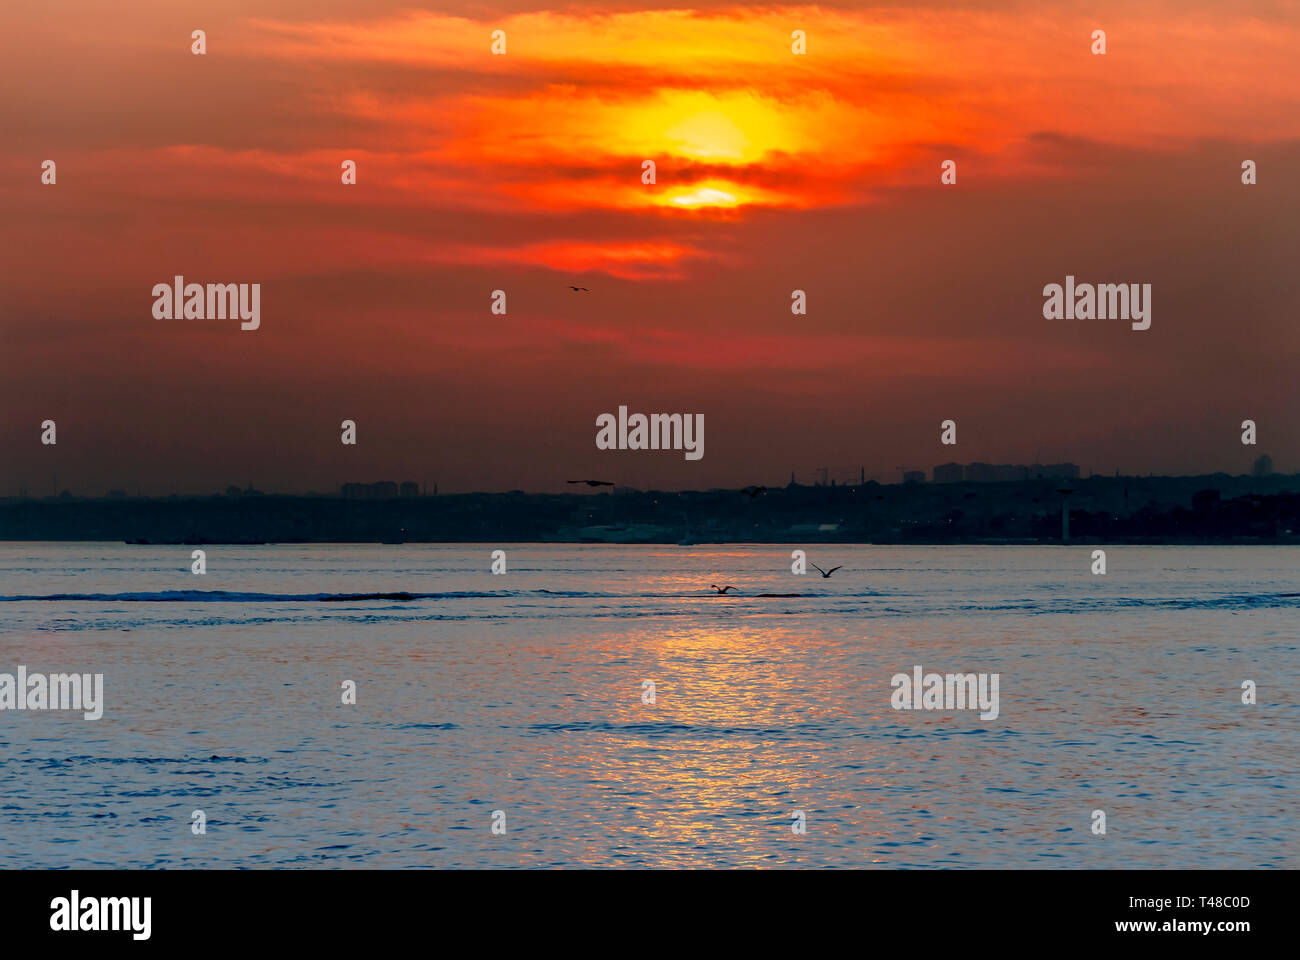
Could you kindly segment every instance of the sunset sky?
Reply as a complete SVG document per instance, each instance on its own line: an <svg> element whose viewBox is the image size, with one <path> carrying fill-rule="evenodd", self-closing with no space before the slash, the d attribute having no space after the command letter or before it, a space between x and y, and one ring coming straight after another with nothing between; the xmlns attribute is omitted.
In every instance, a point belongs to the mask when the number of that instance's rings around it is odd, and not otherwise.
<svg viewBox="0 0 1300 960"><path fill-rule="evenodd" d="M816 468L882 478L944 462L1073 462L1099 473L1242 473L1263 452L1284 472L1300 470L1300 4L1288 2L980 2L774 6L506 2L417 4L372 0L9 2L0 18L0 494L105 491L206 493L251 482L267 492L328 491L345 481L418 479L445 490L565 490L564 479L594 476L633 486L685 489L811 479ZM596 417L623 404L633 411L705 414L705 456L595 450ZM1152 329L1137 333L1123 320L1044 320L1042 288L1070 274L1082 282L1152 284ZM244 333L236 320L154 320L152 286L180 274L189 282L261 283L261 329ZM939 445L943 419L958 421L958 446ZM358 446L339 444L341 420L358 422ZM1241 446L1240 423L1258 422L1259 446ZM58 446L40 445L42 420L58 422ZM508 315L489 314L492 290L507 291ZM808 316L790 314L792 290L807 291ZM207 55L190 54L192 30L206 30ZM357 162L357 185L340 184L341 161ZM940 164L957 161L957 184L940 184ZM791 31L806 31L807 55L791 54ZM1106 30L1107 55L1089 52L1095 29ZM507 54L491 55L491 31L505 31ZM1257 162L1258 185L1241 184L1245 159ZM57 162L57 184L40 183L44 160ZM657 183L641 183L642 161L657 163Z"/></svg>

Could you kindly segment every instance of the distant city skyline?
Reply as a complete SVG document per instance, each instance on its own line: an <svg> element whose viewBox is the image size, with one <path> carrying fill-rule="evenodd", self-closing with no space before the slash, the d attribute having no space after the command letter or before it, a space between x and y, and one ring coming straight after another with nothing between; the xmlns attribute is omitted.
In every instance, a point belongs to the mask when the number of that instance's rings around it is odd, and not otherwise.
<svg viewBox="0 0 1300 960"><path fill-rule="evenodd" d="M881 474L868 472L865 465L855 468L819 468L809 472L792 471L786 482L803 486L835 485L852 486L870 482L883 485L1016 482L1035 479L1086 479L1093 476L1165 476L1181 478L1212 475L1252 476L1289 475L1275 468L1271 455L1263 454L1253 460L1250 470L1179 474L1135 473L1092 471L1069 462L1052 464L992 464L979 461L941 463L929 469L898 469ZM83 498L114 498L223 495L228 496L266 495L339 497L343 499L409 498L441 495L506 493L520 490L532 494L560 493L600 495L609 488L589 490L562 482L550 488L530 489L519 487L498 490L482 489L458 490L442 488L438 482L382 479L344 482L331 489L272 489L253 482L227 485L224 489L146 491L142 488L131 490L119 487L101 491L87 489L79 490L60 484L43 492L21 484L13 491L0 491L0 498L23 497L38 499L60 496ZM614 489L684 492L714 489L744 489L742 484L674 488L646 486L615 481ZM773 489L786 484L772 482Z"/></svg>

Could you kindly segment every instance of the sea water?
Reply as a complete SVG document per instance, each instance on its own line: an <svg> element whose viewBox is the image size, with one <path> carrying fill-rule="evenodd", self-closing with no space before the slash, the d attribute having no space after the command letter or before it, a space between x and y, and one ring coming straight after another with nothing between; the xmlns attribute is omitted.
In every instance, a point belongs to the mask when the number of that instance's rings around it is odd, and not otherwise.
<svg viewBox="0 0 1300 960"><path fill-rule="evenodd" d="M606 867L610 866L1175 868L1300 866L1295 810L1300 729L1300 550L1290 547L1109 547L1106 575L1091 574L1091 546L801 546L834 577L791 574L791 545L657 546L503 544L207 546L207 574L191 574L191 547L91 543L0 543L0 672L103 674L103 717L60 711L0 710L0 867ZM968 711L892 709L890 677L918 666L941 673L998 673L1001 699L996 720ZM494 549L506 550L507 573L489 573ZM1243 681L1255 682L1257 703L1243 704ZM1105 811L1106 834L1093 833L1093 811ZM344 682L356 683L356 704L342 703ZM791 831L798 810L807 833Z"/></svg>

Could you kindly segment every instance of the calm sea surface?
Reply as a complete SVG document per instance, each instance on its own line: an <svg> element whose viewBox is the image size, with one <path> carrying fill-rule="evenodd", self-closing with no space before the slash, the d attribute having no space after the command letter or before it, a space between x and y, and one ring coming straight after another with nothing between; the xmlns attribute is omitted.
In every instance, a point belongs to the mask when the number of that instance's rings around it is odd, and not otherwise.
<svg viewBox="0 0 1300 960"><path fill-rule="evenodd" d="M189 573L191 547L0 543L0 672L103 672L106 708L99 722L60 712L0 711L0 867L515 867L584 866L1035 867L1300 867L1296 798L1300 742L1300 550L1286 547L1111 547L1105 577L1089 573L1091 547L812 547L810 561L843 568L831 580L790 574L790 547L505 545L509 573L489 574L491 545L209 546L206 577ZM889 677L919 663L927 671L1000 673L1000 715L891 710ZM413 600L328 598L386 592L413 593ZM1258 683L1258 704L1241 704L1241 681ZM1107 813L1106 836L1089 832L1094 808ZM342 681L357 682L357 705L341 704ZM192 810L206 813L207 835L191 834ZM791 834L793 810L807 815L807 835ZM506 812L506 835L490 832L494 810ZM710 584L735 584L741 595L714 597ZM642 681L655 682L656 703L642 703Z"/></svg>

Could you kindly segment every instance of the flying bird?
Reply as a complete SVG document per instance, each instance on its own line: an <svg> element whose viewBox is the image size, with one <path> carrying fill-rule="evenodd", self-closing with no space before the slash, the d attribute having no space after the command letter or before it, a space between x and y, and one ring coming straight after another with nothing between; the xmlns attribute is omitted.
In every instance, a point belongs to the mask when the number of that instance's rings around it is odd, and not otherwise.
<svg viewBox="0 0 1300 960"><path fill-rule="evenodd" d="M590 480L567 480L566 483L571 484L585 484L591 487L608 486L612 487L616 484L612 482L588 479Z"/></svg>
<svg viewBox="0 0 1300 960"><path fill-rule="evenodd" d="M730 589L735 589L733 585L729 585L725 587L719 587L715 584L711 584L711 587L717 591L718 595L725 595Z"/></svg>
<svg viewBox="0 0 1300 960"><path fill-rule="evenodd" d="M811 565L820 572L823 578L830 578L834 572L842 568L842 565L831 568L829 571L825 571L815 564Z"/></svg>
<svg viewBox="0 0 1300 960"><path fill-rule="evenodd" d="M589 288L572 285L568 285L570 290L577 292L590 292Z"/></svg>
<svg viewBox="0 0 1300 960"><path fill-rule="evenodd" d="M740 492L748 495L751 499L755 498L760 494L767 492L769 490L764 486L754 486L750 486L742 489Z"/></svg>

